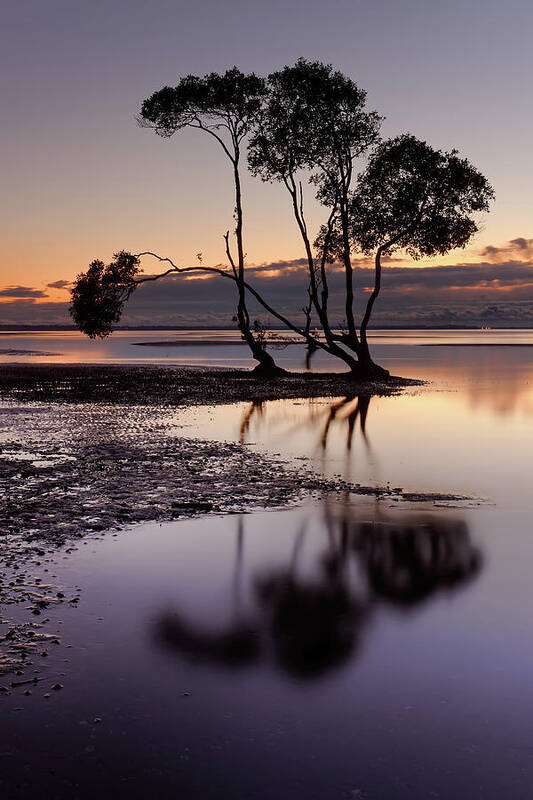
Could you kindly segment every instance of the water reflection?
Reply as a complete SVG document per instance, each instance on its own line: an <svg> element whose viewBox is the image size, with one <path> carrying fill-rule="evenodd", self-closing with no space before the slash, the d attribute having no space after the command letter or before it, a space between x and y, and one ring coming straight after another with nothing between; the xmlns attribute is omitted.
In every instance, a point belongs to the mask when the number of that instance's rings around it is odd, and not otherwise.
<svg viewBox="0 0 533 800"><path fill-rule="evenodd" d="M346 448L349 452L352 448L354 432L358 421L362 437L367 447L370 446L367 430L367 418L372 396L351 394L338 399L331 403L327 403L325 409L311 400L308 404L308 413L303 424L320 429L318 440L321 450L326 450L331 429L334 423L346 424ZM269 403L261 400L253 400L243 411L239 427L239 442L244 443L248 441L251 425L254 420L259 423L264 416ZM295 427L301 427L302 421L299 414ZM288 420L282 417L274 422L285 422Z"/></svg>
<svg viewBox="0 0 533 800"><path fill-rule="evenodd" d="M502 347L465 347L456 348L450 354L442 348L423 348L429 350L438 349L438 362L432 370L432 380L447 382L453 381L463 389L462 393L472 412L485 412L497 417L511 417L521 414L528 417L533 413L532 372L532 346Z"/></svg>
<svg viewBox="0 0 533 800"><path fill-rule="evenodd" d="M239 441L242 445L246 440L246 437L249 431L251 422L254 415L261 417L263 413L263 409L265 404L263 400L253 400L245 410L240 424L239 433Z"/></svg>
<svg viewBox="0 0 533 800"><path fill-rule="evenodd" d="M457 397L472 410L482 410L502 416L512 416L518 413L530 416L533 412L533 330L458 331L454 330L371 331L371 339L377 360L394 374L427 380L461 390ZM236 331L144 331L124 331L117 331L105 341L90 340L77 331L0 331L0 363L24 362L29 363L93 364L98 363L196 365L247 369L252 365ZM277 357L283 367L298 371L311 367L315 371L329 371L343 369L342 365L321 351L310 354L303 345L295 345L278 352Z"/></svg>
<svg viewBox="0 0 533 800"><path fill-rule="evenodd" d="M350 546L364 571L370 594L375 598L405 607L417 604L439 591L460 585L478 574L481 566L481 552L472 544L465 520L450 519L434 515L414 514L401 522L388 518L354 524L345 533L349 538Z"/></svg>
<svg viewBox="0 0 533 800"><path fill-rule="evenodd" d="M482 564L481 552L473 543L465 519L431 513L382 510L378 504L359 515L356 505L330 500L325 501L318 537L307 523L286 536L291 538L291 550L280 564L269 566L259 563L246 568L244 516L238 519L234 561L225 600L230 620L224 624L195 619L194 608L173 607L158 617L155 627L156 640L166 649L183 657L218 667L241 668L261 663L273 665L286 675L302 680L320 677L356 656L365 634L377 618L377 612L392 607L410 612L440 592L454 591L479 575Z"/></svg>
<svg viewBox="0 0 533 800"><path fill-rule="evenodd" d="M331 405L327 414L320 442L321 442L322 449L326 449L329 431L333 421L340 418L346 422L347 429L346 448L349 452L352 447L353 436L357 420L359 419L361 433L364 441L368 445L369 443L366 428L367 415L371 399L371 396L362 396L352 395L345 397Z"/></svg>

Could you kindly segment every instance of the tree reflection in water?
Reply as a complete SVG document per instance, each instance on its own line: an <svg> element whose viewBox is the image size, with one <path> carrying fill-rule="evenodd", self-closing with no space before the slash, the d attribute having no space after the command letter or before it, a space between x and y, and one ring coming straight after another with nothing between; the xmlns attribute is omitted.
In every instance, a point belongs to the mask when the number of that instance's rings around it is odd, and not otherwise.
<svg viewBox="0 0 533 800"><path fill-rule="evenodd" d="M346 447L347 451L351 450L354 433L358 419L362 437L368 448L369 442L366 430L367 417L372 395L354 395L345 396L331 403L324 413L322 409L317 413L317 406L310 401L309 406L309 416L307 422L314 426L322 426L322 431L319 437L320 448L326 450L330 430L334 422L346 423L347 429ZM268 403L260 400L252 400L244 410L239 427L239 443L245 443L253 420L264 416Z"/></svg>
<svg viewBox="0 0 533 800"><path fill-rule="evenodd" d="M254 415L261 416L263 415L264 402L260 400L253 400L245 411L242 418L239 431L239 441L242 445L246 440L246 436L249 430L251 421Z"/></svg>
<svg viewBox="0 0 533 800"><path fill-rule="evenodd" d="M382 511L378 502L369 516L367 507L364 519L360 519L355 504L329 499L324 502L324 543L313 553L311 565L303 562L302 553L308 532L305 527L295 533L292 552L285 565L273 569L256 568L247 578L251 601L242 600L244 517L238 519L237 543L230 591L232 608L231 622L223 629L190 621L183 610L176 608L161 615L156 624L157 640L168 649L183 656L215 665L236 668L263 662L274 664L286 674L301 679L316 678L353 657L378 608L388 604L408 610L419 606L438 592L455 590L477 576L482 566L481 554L473 544L465 521L456 517L409 511Z"/></svg>
<svg viewBox="0 0 533 800"><path fill-rule="evenodd" d="M355 426L358 418L362 437L367 447L369 443L366 431L366 423L371 396L361 395L354 395L345 397L331 405L328 411L320 442L322 449L326 449L329 432L333 421L340 418L346 421L347 427L347 432L346 447L347 451L351 451Z"/></svg>

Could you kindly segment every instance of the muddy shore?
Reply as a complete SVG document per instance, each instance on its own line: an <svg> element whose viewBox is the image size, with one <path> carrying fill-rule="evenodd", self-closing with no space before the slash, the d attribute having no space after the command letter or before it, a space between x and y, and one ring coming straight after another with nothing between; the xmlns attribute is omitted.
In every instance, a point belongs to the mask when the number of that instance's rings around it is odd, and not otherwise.
<svg viewBox="0 0 533 800"><path fill-rule="evenodd" d="M0 398L24 402L32 401L70 403L119 403L123 405L153 404L160 406L203 405L257 400L262 401L290 398L369 395L392 395L424 382L400 377L391 377L389 381L355 381L346 373L294 373L273 380L257 379L250 372L239 370L213 370L198 368L137 366L45 365L7 364L0 368Z"/></svg>
<svg viewBox="0 0 533 800"><path fill-rule="evenodd" d="M122 527L143 521L211 513L241 512L256 508L279 508L316 492L351 490L361 493L390 493L390 489L347 485L342 480L328 481L300 463L290 464L279 457L259 456L245 446L231 442L210 442L184 436L180 426L180 407L288 397L298 397L396 393L415 382L393 381L389 384L356 385L341 375L298 376L270 381L257 380L245 372L220 372L188 369L131 367L39 366L8 366L0 373L0 397L4 402L0 414L0 526L12 546L17 539L62 544L87 533Z"/></svg>

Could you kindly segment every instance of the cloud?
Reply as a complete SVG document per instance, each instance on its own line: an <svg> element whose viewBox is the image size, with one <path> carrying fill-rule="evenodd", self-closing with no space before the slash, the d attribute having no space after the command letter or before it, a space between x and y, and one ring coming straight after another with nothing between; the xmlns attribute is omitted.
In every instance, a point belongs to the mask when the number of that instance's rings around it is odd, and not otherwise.
<svg viewBox="0 0 533 800"><path fill-rule="evenodd" d="M388 265L383 266L382 290L373 319L384 325L428 323L439 324L483 324L495 319L522 324L533 320L533 264L513 262L494 264L484 261L473 264L461 264L432 267L403 267ZM130 301L124 319L129 324L165 324L230 324L236 303L235 286L227 279L214 277L201 281L190 281L178 276L171 276L163 281L146 284L137 291ZM277 262L270 264L262 264L259 269L249 268L249 281L275 309L294 320L302 321L301 308L306 297L307 273L300 261ZM329 275L329 305L332 320L339 322L344 318L344 273L335 267ZM363 266L354 271L357 313L362 312L374 279L373 270ZM249 300L251 313L265 318L269 316L255 301Z"/></svg>
<svg viewBox="0 0 533 800"><path fill-rule="evenodd" d="M393 258L383 263L382 291L373 316L374 323L384 325L405 324L464 325L493 324L529 325L533 323L533 258L528 258L533 240L520 237L499 248L485 248L485 258L476 262L426 267L418 265L405 266L405 259ZM127 310L128 324L148 324L156 316L174 324L229 324L235 305L235 287L229 280L215 277L202 281L188 281L179 276L172 276L165 281L147 284L133 296ZM248 280L275 309L294 320L301 321L308 280L305 259L254 264L248 268ZM329 305L332 321L341 322L344 316L344 273L340 267L333 265L329 272ZM374 281L371 259L354 259L357 314L362 312ZM256 302L249 299L251 313L266 318L270 316Z"/></svg>
<svg viewBox="0 0 533 800"><path fill-rule="evenodd" d="M0 290L0 297L17 298L43 298L49 296L41 290L28 287L17 286L19 287L8 287Z"/></svg>
<svg viewBox="0 0 533 800"><path fill-rule="evenodd" d="M47 284L47 288L64 289L68 289L72 286L72 282L64 280L58 280Z"/></svg>
<svg viewBox="0 0 533 800"><path fill-rule="evenodd" d="M286 261L267 262L257 265L251 265L248 269L255 274L263 272L281 271L285 272L290 271L296 271L302 268L307 268L307 259L302 258Z"/></svg>
<svg viewBox="0 0 533 800"><path fill-rule="evenodd" d="M521 261L529 261L533 260L533 239L520 237L511 240L505 245L500 247L491 245L487 246L481 251L481 255L487 257L491 262L496 263L503 261L508 261L514 259Z"/></svg>
<svg viewBox="0 0 533 800"><path fill-rule="evenodd" d="M533 326L533 253L529 258L533 239L519 237L500 247L484 248L483 261L436 266L405 265L405 260L394 258L384 263L381 293L372 318L374 325L479 325L488 324ZM130 326L232 326L236 305L235 284L226 278L211 276L203 280L194 280L172 275L160 281L145 283L135 292L126 306L122 324ZM296 259L251 265L247 268L249 281L274 308L294 321L301 322L303 318L302 307L306 301L308 280L305 259ZM71 324L67 302L36 302L36 298L47 297L41 290L15 286L3 291L3 297L14 298L1 304L3 324ZM357 316L361 315L373 284L374 274L369 258L354 260L354 276ZM341 268L334 265L329 272L329 306L332 323L340 323L344 317L345 276ZM251 316L276 321L251 298L249 303ZM49 286L64 289L66 281L56 281Z"/></svg>
<svg viewBox="0 0 533 800"><path fill-rule="evenodd" d="M44 302L40 303L36 302L34 298L18 299L0 304L0 321L3 326L10 325L68 325L72 323L68 313L68 304L64 303Z"/></svg>

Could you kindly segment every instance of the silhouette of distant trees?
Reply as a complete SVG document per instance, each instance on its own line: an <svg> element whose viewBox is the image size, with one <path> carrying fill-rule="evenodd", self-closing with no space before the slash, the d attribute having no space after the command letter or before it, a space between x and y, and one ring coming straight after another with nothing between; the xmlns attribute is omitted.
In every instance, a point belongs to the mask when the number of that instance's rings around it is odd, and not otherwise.
<svg viewBox="0 0 533 800"><path fill-rule="evenodd" d="M246 297L250 297L283 326L306 343L309 355L320 349L342 360L355 377L386 379L389 373L373 361L368 344L368 330L374 306L381 290L382 259L399 249L416 259L445 253L467 244L478 229L475 215L488 210L494 193L486 178L455 150L443 152L408 134L382 142L379 138L380 115L365 108L366 94L349 78L325 64L299 59L295 65L273 73L266 79L233 68L223 74L212 73L203 77L187 76L174 87L161 88L143 103L139 120L143 124L166 138L187 127L201 130L217 141L232 166L235 194L235 257L228 232L224 235L228 269L200 264L185 268L151 251L135 254L120 250L108 266L96 260L77 278L72 294L71 314L79 328L90 336L107 336L119 320L126 301L141 283L170 275L197 272L209 273L234 282L238 296L236 318L241 333L258 363L257 372L271 377L283 373L266 350L267 339L250 320ZM306 256L308 278L303 324L274 308L248 280L245 265L241 165L246 148L250 172L264 180L284 184ZM355 268L353 258L356 253L374 258L374 283L358 325L355 310ZM326 211L326 219L315 236L309 232L304 203L304 182L311 187L316 198ZM345 319L341 326L332 319L329 290L332 273L343 273ZM169 265L163 273L146 276L141 275L141 259L147 255ZM367 160L366 168L357 173L356 162L363 155ZM314 319L318 329L310 329Z"/></svg>

